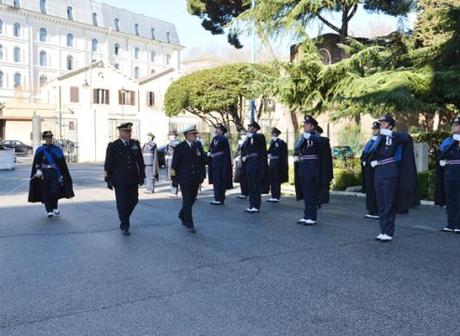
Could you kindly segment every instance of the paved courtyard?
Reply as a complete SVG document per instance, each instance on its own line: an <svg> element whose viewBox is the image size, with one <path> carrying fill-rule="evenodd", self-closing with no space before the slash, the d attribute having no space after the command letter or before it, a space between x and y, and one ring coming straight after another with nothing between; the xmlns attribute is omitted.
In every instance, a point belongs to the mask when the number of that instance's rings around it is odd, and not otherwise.
<svg viewBox="0 0 460 336"><path fill-rule="evenodd" d="M396 239L388 244L373 242L377 232L377 222L363 219L364 201L360 198L335 196L320 212L319 225L312 227L302 227L294 224L302 213L302 204L287 196L280 205L264 203L260 215L242 213L247 203L230 195L225 207L210 207L211 193L206 190L201 193L194 210L197 235L191 235L180 226L177 217L180 200L169 196L163 184L155 195L144 195L132 218L132 235L124 238L119 231L113 192L105 189L101 165L75 165L71 167L77 196L73 201L62 201L62 217L47 219L43 207L25 203L29 167L21 166L15 171L0 171L0 335L10 336L161 335L252 335L447 335L460 335L460 237L439 232L445 221L444 210L423 205L409 215L398 217Z"/></svg>

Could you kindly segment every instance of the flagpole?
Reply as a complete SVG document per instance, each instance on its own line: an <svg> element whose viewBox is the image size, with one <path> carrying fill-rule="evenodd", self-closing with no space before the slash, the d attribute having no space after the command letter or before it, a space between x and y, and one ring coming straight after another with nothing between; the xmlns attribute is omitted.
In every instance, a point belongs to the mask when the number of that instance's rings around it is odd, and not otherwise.
<svg viewBox="0 0 460 336"><path fill-rule="evenodd" d="M252 41L251 60L254 65L256 62L256 22L254 17L253 21L252 34ZM255 99L253 96L251 99L251 122L255 121ZM251 8L254 12L254 10L256 4L256 0L251 0Z"/></svg>

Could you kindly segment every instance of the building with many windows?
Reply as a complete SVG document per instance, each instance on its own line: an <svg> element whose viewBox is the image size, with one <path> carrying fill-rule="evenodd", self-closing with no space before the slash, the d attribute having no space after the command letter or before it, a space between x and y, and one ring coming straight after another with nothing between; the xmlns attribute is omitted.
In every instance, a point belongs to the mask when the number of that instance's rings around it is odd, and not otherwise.
<svg viewBox="0 0 460 336"><path fill-rule="evenodd" d="M179 69L181 48L174 24L166 22L90 0L72 0L68 1L48 0L0 0L0 102L13 97L20 91L30 100L34 99L36 93L40 86L62 74L86 66L91 62L101 60L112 65L127 75L135 79L144 77L167 68Z"/></svg>
<svg viewBox="0 0 460 336"><path fill-rule="evenodd" d="M70 127L75 128L74 141L80 143L82 134L77 135L75 131L95 127L92 133L106 134L102 136L96 135L94 140L106 144L112 137L115 123L125 118L135 121L139 126L139 131L151 129L151 125L162 125L161 132L167 133L167 119L163 113L162 96L172 80L180 75L180 53L182 49L174 24L124 10L91 0L0 0L0 137L14 137L8 129L12 130L15 119L10 110L1 112L1 106L10 106L5 102L12 101L25 104L44 104L47 108L54 104L56 110L55 119L59 121L59 130L63 129L60 120L67 115L72 120ZM101 159L102 153L83 154L82 160ZM99 113L95 118L107 121L95 125L93 113ZM156 87L157 95L148 92L148 86ZM24 137L30 131L24 131L20 140L31 142ZM152 115L162 118L160 123L152 119ZM43 127L51 127L57 123L51 121ZM26 122L27 116L21 115L21 122Z"/></svg>

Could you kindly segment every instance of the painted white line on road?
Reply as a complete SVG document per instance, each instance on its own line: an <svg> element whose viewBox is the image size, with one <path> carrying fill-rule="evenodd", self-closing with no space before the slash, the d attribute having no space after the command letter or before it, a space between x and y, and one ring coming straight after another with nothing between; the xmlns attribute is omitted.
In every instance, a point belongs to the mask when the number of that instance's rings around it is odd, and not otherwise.
<svg viewBox="0 0 460 336"><path fill-rule="evenodd" d="M419 225L413 225L412 228L419 229L427 231L436 232L440 230L438 230L427 226Z"/></svg>

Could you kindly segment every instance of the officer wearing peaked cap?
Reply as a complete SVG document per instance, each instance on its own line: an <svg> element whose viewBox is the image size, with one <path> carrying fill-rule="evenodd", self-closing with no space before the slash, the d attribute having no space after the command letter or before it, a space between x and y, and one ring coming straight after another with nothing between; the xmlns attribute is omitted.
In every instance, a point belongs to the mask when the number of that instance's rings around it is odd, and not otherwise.
<svg viewBox="0 0 460 336"><path fill-rule="evenodd" d="M363 190L366 194L366 209L369 213L364 216L370 219L378 219L378 212L377 203L374 185L374 173L375 169L371 167L370 163L369 158L370 153L373 146L378 137L380 130L380 122L374 121L372 125L372 136L365 146L362 152L361 159L361 164L363 179Z"/></svg>
<svg viewBox="0 0 460 336"><path fill-rule="evenodd" d="M209 183L213 185L214 195L214 200L209 204L214 205L223 205L225 201L225 194L227 189L233 188L232 177L232 165L229 141L225 135L227 132L227 128L221 124L215 126L215 135L209 147L208 157L209 179Z"/></svg>
<svg viewBox="0 0 460 336"><path fill-rule="evenodd" d="M451 127L452 135L443 140L440 146L440 156L436 171L436 191L435 204L442 206L447 206L447 226L442 229L443 232L447 232L460 234L460 115L452 120Z"/></svg>
<svg viewBox="0 0 460 336"><path fill-rule="evenodd" d="M120 221L120 228L125 236L130 236L130 217L138 202L138 187L144 183L145 175L145 167L140 143L136 140L131 139L133 123L126 122L119 125L117 128L119 132L119 139L108 144L104 167L106 174L107 187L112 190L114 187L118 213Z"/></svg>
<svg viewBox="0 0 460 336"><path fill-rule="evenodd" d="M245 211L249 213L257 213L260 211L261 201L261 194L268 193L269 190L267 153L266 142L264 134L256 133L261 129L258 123L254 121L248 125L247 137L242 147L241 151L243 160L249 200L249 207Z"/></svg>
<svg viewBox="0 0 460 336"><path fill-rule="evenodd" d="M279 202L281 195L281 184L288 181L288 151L286 142L279 138L281 131L274 126L271 131L272 139L271 139L268 151L269 169L269 176L271 193L271 197L266 201L275 203Z"/></svg>
<svg viewBox="0 0 460 336"><path fill-rule="evenodd" d="M182 225L191 233L195 233L194 223L192 215L192 207L197 197L198 191L206 175L205 168L206 156L201 145L197 140L198 132L195 126L191 126L183 131L185 140L177 145L174 150L171 174L174 186L180 186L183 200L182 207L179 213L179 219L182 221Z"/></svg>
<svg viewBox="0 0 460 336"><path fill-rule="evenodd" d="M407 213L410 209L418 204L418 185L414 151L412 139L408 133L393 131L396 124L395 120L392 116L387 114L379 120L380 124L380 133L370 150L369 157L370 166L375 169L374 176L374 186L376 195L380 228L380 233L376 238L377 241L384 242L388 242L393 240L395 228L395 219L396 213Z"/></svg>
<svg viewBox="0 0 460 336"><path fill-rule="evenodd" d="M320 136L315 129L318 125L317 121L311 116L307 115L304 119L304 132L302 136L295 147L294 156L295 187L297 200L304 200L304 215L297 223L303 225L314 225L317 221L317 212L318 206L329 202L329 187L333 177L331 151L329 143L329 139Z"/></svg>
<svg viewBox="0 0 460 336"><path fill-rule="evenodd" d="M62 198L73 198L74 196L72 181L62 150L57 146L53 144L53 133L50 131L46 131L41 135L45 143L36 150L32 166L31 176L28 201L33 203L38 202L44 203L47 213L48 218L60 215L60 211L58 208L58 200Z"/></svg>

